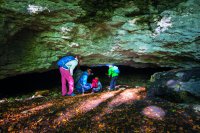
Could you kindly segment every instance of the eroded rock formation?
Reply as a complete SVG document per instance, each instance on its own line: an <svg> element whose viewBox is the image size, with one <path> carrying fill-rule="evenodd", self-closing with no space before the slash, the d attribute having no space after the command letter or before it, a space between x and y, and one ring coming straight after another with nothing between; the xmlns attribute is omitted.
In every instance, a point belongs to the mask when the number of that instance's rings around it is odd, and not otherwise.
<svg viewBox="0 0 200 133"><path fill-rule="evenodd" d="M83 65L94 65L112 63L137 67L191 67L200 66L200 0L187 0L183 1L165 0L158 1L154 0L121 0L113 2L112 0L103 0L99 1L95 0L41 0L36 1L32 0L27 1L15 0L2 0L0 6L0 79L11 76L24 73L40 71L45 71L56 68L55 62L62 56L69 52L83 56Z"/></svg>

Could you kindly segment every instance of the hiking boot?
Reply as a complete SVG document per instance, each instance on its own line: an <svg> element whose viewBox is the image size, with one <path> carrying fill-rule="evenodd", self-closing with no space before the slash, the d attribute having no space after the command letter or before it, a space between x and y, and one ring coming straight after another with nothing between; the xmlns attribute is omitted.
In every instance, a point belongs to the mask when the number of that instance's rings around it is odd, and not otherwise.
<svg viewBox="0 0 200 133"><path fill-rule="evenodd" d="M73 93L69 96L75 96L77 95Z"/></svg>
<svg viewBox="0 0 200 133"><path fill-rule="evenodd" d="M108 88L109 91L111 91L115 90L115 88Z"/></svg>
<svg viewBox="0 0 200 133"><path fill-rule="evenodd" d="M68 95L70 94L66 94L65 96L75 96L75 94L73 92L72 94Z"/></svg>

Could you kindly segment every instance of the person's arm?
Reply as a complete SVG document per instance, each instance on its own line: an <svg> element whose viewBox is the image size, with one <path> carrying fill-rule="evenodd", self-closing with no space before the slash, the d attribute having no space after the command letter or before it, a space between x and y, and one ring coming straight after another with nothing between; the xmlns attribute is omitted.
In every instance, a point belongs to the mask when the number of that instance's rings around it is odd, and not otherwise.
<svg viewBox="0 0 200 133"><path fill-rule="evenodd" d="M73 71L77 65L78 63L78 61L77 60L73 60L65 64L69 67L70 73L73 77Z"/></svg>
<svg viewBox="0 0 200 133"><path fill-rule="evenodd" d="M83 83L82 81L83 85L83 86L87 84L88 75L87 77L87 75L83 75Z"/></svg>
<svg viewBox="0 0 200 133"><path fill-rule="evenodd" d="M83 75L82 80L82 94L84 94L85 90L85 88L87 88L86 84L87 86L87 82L88 76L87 75Z"/></svg>
<svg viewBox="0 0 200 133"><path fill-rule="evenodd" d="M112 73L112 69L110 67L108 71L108 76L110 77Z"/></svg>
<svg viewBox="0 0 200 133"><path fill-rule="evenodd" d="M102 89L102 85L100 81L98 83L99 90L101 90Z"/></svg>
<svg viewBox="0 0 200 133"><path fill-rule="evenodd" d="M93 78L91 85L91 88L94 88L94 83L95 85L94 81L95 82Z"/></svg>

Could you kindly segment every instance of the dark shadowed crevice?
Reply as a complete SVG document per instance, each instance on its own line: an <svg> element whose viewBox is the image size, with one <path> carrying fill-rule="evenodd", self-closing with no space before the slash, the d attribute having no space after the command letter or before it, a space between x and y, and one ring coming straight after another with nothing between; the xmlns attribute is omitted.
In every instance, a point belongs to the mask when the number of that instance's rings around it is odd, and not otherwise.
<svg viewBox="0 0 200 133"><path fill-rule="evenodd" d="M3 98L13 96L17 96L23 94L33 93L38 90L55 90L53 89L61 90L60 72L57 68L56 70L52 70L47 72L39 73L35 73L25 74L7 78L2 80L0 80L0 87L1 85L0 92L0 98ZM150 76L156 72L165 71L170 70L170 68L139 68L141 69L124 66L119 66L120 71L120 75L118 80L118 84L130 84L131 81L135 83L131 83L132 85L136 85L140 84L137 82L148 82L146 81L150 79ZM82 66L79 68L83 71L87 70L87 68L91 68L93 71L94 75L90 76L88 80L88 82L92 82L91 81L95 76L99 77L104 87L108 86L110 81L110 80L106 74L108 70L108 66L94 67L90 67Z"/></svg>
<svg viewBox="0 0 200 133"><path fill-rule="evenodd" d="M23 28L10 38L8 39L7 43L2 46L3 48L3 52L2 56L0 56L1 61L0 64L2 66L10 64L19 64L23 63L23 61L30 53L30 52L32 49L31 45L30 45L34 37L36 36L37 32L27 28Z"/></svg>
<svg viewBox="0 0 200 133"><path fill-rule="evenodd" d="M50 90L54 88L60 84L60 74L58 70L54 70L50 71L42 73L36 73L24 74L12 77L7 78L2 80L0 80L0 86L1 86L0 91L0 95L1 99L3 97L17 96L23 94L27 94L33 92L34 92L37 90L42 90L46 89Z"/></svg>

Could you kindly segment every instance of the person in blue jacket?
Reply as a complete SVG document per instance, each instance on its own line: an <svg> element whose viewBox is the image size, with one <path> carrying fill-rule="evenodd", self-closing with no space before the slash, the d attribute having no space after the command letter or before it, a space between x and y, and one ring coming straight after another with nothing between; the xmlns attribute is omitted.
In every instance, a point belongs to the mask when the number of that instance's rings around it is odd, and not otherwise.
<svg viewBox="0 0 200 133"><path fill-rule="evenodd" d="M91 90L92 86L90 82L89 84L87 81L89 76L92 75L92 70L91 69L87 69L87 71L83 72L83 73L80 78L76 84L76 87L75 87L79 94L80 93L84 94L84 92L86 92L90 90Z"/></svg>

